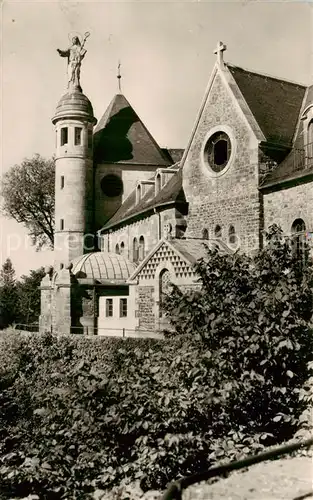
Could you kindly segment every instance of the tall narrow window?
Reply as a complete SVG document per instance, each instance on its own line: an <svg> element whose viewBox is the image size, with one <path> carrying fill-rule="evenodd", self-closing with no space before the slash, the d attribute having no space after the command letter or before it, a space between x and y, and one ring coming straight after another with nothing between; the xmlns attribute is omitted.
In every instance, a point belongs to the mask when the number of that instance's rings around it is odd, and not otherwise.
<svg viewBox="0 0 313 500"><path fill-rule="evenodd" d="M136 203L140 203L139 202L141 198L141 184L138 184L136 190Z"/></svg>
<svg viewBox="0 0 313 500"><path fill-rule="evenodd" d="M307 150L306 155L307 153L307 159L310 165L311 165L313 158L313 121L312 119L309 123L308 127L307 138Z"/></svg>
<svg viewBox="0 0 313 500"><path fill-rule="evenodd" d="M120 254L123 255L124 251L124 246L125 248L124 242L121 242L120 247Z"/></svg>
<svg viewBox="0 0 313 500"><path fill-rule="evenodd" d="M116 244L115 251L116 254L120 254L120 249L118 244Z"/></svg>
<svg viewBox="0 0 313 500"><path fill-rule="evenodd" d="M60 219L60 230L64 230L64 219Z"/></svg>
<svg viewBox="0 0 313 500"><path fill-rule="evenodd" d="M109 298L107 298L106 301L106 317L112 317L113 315L113 299Z"/></svg>
<svg viewBox="0 0 313 500"><path fill-rule="evenodd" d="M120 317L127 317L127 299L125 298L121 298L120 301Z"/></svg>
<svg viewBox="0 0 313 500"><path fill-rule="evenodd" d="M202 239L207 240L209 239L209 236L208 229L204 228L202 232Z"/></svg>
<svg viewBox="0 0 313 500"><path fill-rule="evenodd" d="M222 229L220 225L216 225L214 233L215 234L215 238L221 238L222 236Z"/></svg>
<svg viewBox="0 0 313 500"><path fill-rule="evenodd" d="M138 261L139 254L138 250L139 251L138 243L137 238L134 238L133 243L133 261L136 262Z"/></svg>
<svg viewBox="0 0 313 500"><path fill-rule="evenodd" d="M60 183L60 188L63 189L64 187L64 176L61 176Z"/></svg>
<svg viewBox="0 0 313 500"><path fill-rule="evenodd" d="M61 127L61 146L68 144L68 129L67 127L63 127L62 129Z"/></svg>
<svg viewBox="0 0 313 500"><path fill-rule="evenodd" d="M88 129L88 149L90 150L92 149L93 135L92 130L90 129Z"/></svg>
<svg viewBox="0 0 313 500"><path fill-rule="evenodd" d="M75 127L74 143L75 145L79 145L81 144L82 128L78 127Z"/></svg>
<svg viewBox="0 0 313 500"><path fill-rule="evenodd" d="M161 189L161 174L157 174L155 184L156 182L155 186L156 194L158 194Z"/></svg>
<svg viewBox="0 0 313 500"><path fill-rule="evenodd" d="M143 260L145 256L145 243L144 238L142 235L139 239L139 260Z"/></svg>
<svg viewBox="0 0 313 500"><path fill-rule="evenodd" d="M293 243L293 247L296 257L300 259L303 259L305 255L305 237L306 227L304 221L301 219L297 219L293 222L292 226L291 231L293 235L292 241Z"/></svg>
<svg viewBox="0 0 313 500"><path fill-rule="evenodd" d="M232 245L235 245L236 241L236 236L235 227L232 225L229 226L229 231L228 235L229 239L229 243Z"/></svg>

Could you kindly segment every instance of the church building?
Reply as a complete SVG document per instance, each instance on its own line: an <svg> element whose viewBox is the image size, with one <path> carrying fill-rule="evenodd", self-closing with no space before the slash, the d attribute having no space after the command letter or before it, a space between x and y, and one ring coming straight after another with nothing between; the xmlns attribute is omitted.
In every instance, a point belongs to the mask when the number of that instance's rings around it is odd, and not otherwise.
<svg viewBox="0 0 313 500"><path fill-rule="evenodd" d="M215 52L217 57L187 144L181 149L165 149L159 146L124 95L120 92L112 100L102 117L96 120L91 102L82 92L79 79L81 43L75 40L68 52L70 74L67 92L61 97L52 120L56 135L55 215L54 266L47 269L41 285L41 304L40 331L126 336L158 336L167 325L161 303L170 281L183 288L197 287L197 277L193 271L193 264L206 254L205 244L224 253L243 252L250 254L264 246L264 232L275 222L286 234L294 237L298 251L313 231L313 86L307 86L239 67L224 61L225 44L219 42ZM76 59L76 66L70 67L72 49Z"/></svg>

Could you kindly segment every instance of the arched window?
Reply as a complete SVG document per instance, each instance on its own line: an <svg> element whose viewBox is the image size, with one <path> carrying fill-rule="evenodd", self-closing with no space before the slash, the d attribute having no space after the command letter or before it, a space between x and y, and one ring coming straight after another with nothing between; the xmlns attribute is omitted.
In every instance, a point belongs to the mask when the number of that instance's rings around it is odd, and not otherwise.
<svg viewBox="0 0 313 500"><path fill-rule="evenodd" d="M166 296L169 292L169 286L171 281L170 278L170 273L168 269L163 269L160 274L159 277L159 316L162 317L165 315L164 305L164 301Z"/></svg>
<svg viewBox="0 0 313 500"><path fill-rule="evenodd" d="M139 239L139 259L140 261L144 259L145 255L145 243L144 238L142 235Z"/></svg>
<svg viewBox="0 0 313 500"><path fill-rule="evenodd" d="M124 246L125 248L124 242L121 242L120 247L120 254L123 255L124 251Z"/></svg>
<svg viewBox="0 0 313 500"><path fill-rule="evenodd" d="M221 238L222 236L222 229L220 225L216 225L214 233L216 239L217 238Z"/></svg>
<svg viewBox="0 0 313 500"><path fill-rule="evenodd" d="M309 123L308 127L307 136L307 158L312 161L313 157L313 121L312 119Z"/></svg>
<svg viewBox="0 0 313 500"><path fill-rule="evenodd" d="M138 184L136 190L136 203L140 203L139 202L141 198L141 184Z"/></svg>
<svg viewBox="0 0 313 500"><path fill-rule="evenodd" d="M304 258L305 242L305 237L306 227L304 221L301 219L297 219L293 222L291 230L293 236L292 237L293 249L297 258L303 259Z"/></svg>
<svg viewBox="0 0 313 500"><path fill-rule="evenodd" d="M209 239L209 234L208 229L204 228L202 232L202 239L207 240Z"/></svg>
<svg viewBox="0 0 313 500"><path fill-rule="evenodd" d="M137 238L134 238L133 241L133 260L134 262L138 262L139 253L138 250L139 250Z"/></svg>
<svg viewBox="0 0 313 500"><path fill-rule="evenodd" d="M116 244L115 251L116 254L120 254L120 251L119 246L120 245Z"/></svg>
<svg viewBox="0 0 313 500"><path fill-rule="evenodd" d="M155 185L155 191L157 195L161 189L161 175L159 172L156 176Z"/></svg>
<svg viewBox="0 0 313 500"><path fill-rule="evenodd" d="M232 224L231 226L230 224L228 234L229 244L234 245L236 244L236 233L235 228Z"/></svg>

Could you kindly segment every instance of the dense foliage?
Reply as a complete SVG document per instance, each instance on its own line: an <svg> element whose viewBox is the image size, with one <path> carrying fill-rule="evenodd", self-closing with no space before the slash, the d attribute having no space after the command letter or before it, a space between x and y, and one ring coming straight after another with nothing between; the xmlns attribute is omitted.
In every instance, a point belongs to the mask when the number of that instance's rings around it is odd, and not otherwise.
<svg viewBox="0 0 313 500"><path fill-rule="evenodd" d="M3 410L0 416L0 487L3 498L22 497L32 493L44 498L91 498L95 491L109 489L116 485L138 480L143 490L164 488L169 481L210 466L217 462L257 452L265 446L277 444L297 436L304 437L309 430L310 417L309 409L312 404L312 334L308 326L312 280L310 265L299 267L277 229L269 237L269 246L251 261L243 256L220 256L214 252L196 265L203 286L200 291L182 293L175 289L171 296L172 321L178 333L167 340L96 338L39 336L21 336L15 332L5 333L0 341L0 405Z"/></svg>
<svg viewBox="0 0 313 500"><path fill-rule="evenodd" d="M31 270L29 275L23 275L17 280L15 275L15 271L11 261L8 257L4 263L0 271L0 330L14 324L21 324L28 325L34 323L38 323L40 312L40 282L45 274L43 266L36 270Z"/></svg>
<svg viewBox="0 0 313 500"><path fill-rule="evenodd" d="M11 259L7 258L2 267L0 271L0 328L4 328L13 323L18 315L18 296L15 272Z"/></svg>
<svg viewBox="0 0 313 500"><path fill-rule="evenodd" d="M40 269L30 271L29 275L22 275L20 279L17 281L18 303L18 322L27 325L38 323L40 312L40 284L42 279L45 275L44 267L38 268Z"/></svg>
<svg viewBox="0 0 313 500"><path fill-rule="evenodd" d="M37 154L31 158L25 159L18 165L13 166L3 174L1 184L1 195L3 199L2 208L2 214L24 225L27 229L34 245L39 249L44 245L53 247L54 221L54 210L55 168L54 159L46 159Z"/></svg>

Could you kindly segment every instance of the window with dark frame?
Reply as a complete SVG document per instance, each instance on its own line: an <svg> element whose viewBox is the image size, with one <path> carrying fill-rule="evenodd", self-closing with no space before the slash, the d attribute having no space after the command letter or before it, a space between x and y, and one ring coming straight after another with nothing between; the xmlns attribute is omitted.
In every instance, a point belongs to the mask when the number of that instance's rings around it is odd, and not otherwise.
<svg viewBox="0 0 313 500"><path fill-rule="evenodd" d="M81 143L82 132L82 128L80 127L75 127L74 136L74 144L76 145L80 145Z"/></svg>
<svg viewBox="0 0 313 500"><path fill-rule="evenodd" d="M88 129L88 149L91 150L92 148L93 137L93 133L91 129Z"/></svg>
<svg viewBox="0 0 313 500"><path fill-rule="evenodd" d="M113 315L113 299L109 298L107 298L106 301L106 317L112 317Z"/></svg>
<svg viewBox="0 0 313 500"><path fill-rule="evenodd" d="M224 132L217 132L210 137L205 148L205 154L207 158L207 162L211 169L216 173L222 172L228 163L230 158L231 152L231 142L229 136Z"/></svg>
<svg viewBox="0 0 313 500"><path fill-rule="evenodd" d="M215 238L221 238L222 236L222 229L220 225L216 225L214 233L215 234Z"/></svg>
<svg viewBox="0 0 313 500"><path fill-rule="evenodd" d="M145 241L143 236L142 235L139 239L139 246L138 253L138 257L140 261L144 259L145 255Z"/></svg>
<svg viewBox="0 0 313 500"><path fill-rule="evenodd" d="M293 236L292 237L293 250L295 255L300 261L304 261L305 255L305 247L306 227L305 222L301 219L297 219L293 222L291 230Z"/></svg>
<svg viewBox="0 0 313 500"><path fill-rule="evenodd" d="M127 317L127 299L125 298L121 298L120 301L120 317Z"/></svg>
<svg viewBox="0 0 313 500"><path fill-rule="evenodd" d="M61 130L61 146L68 144L68 128L66 127L62 127Z"/></svg>
<svg viewBox="0 0 313 500"><path fill-rule="evenodd" d="M208 229L204 228L202 232L202 239L207 240L209 239L209 234Z"/></svg>
<svg viewBox="0 0 313 500"><path fill-rule="evenodd" d="M235 227L232 225L230 225L229 228L229 233L228 235L229 239L229 243L233 245L236 243L236 236Z"/></svg>
<svg viewBox="0 0 313 500"><path fill-rule="evenodd" d="M65 182L64 181L64 177L62 174L60 184L60 188L63 189L64 187Z"/></svg>
<svg viewBox="0 0 313 500"><path fill-rule="evenodd" d="M139 247L137 238L134 238L133 243L133 262L138 262L139 256Z"/></svg>
<svg viewBox="0 0 313 500"><path fill-rule="evenodd" d="M64 230L64 219L60 219L60 230Z"/></svg>

